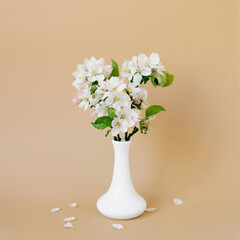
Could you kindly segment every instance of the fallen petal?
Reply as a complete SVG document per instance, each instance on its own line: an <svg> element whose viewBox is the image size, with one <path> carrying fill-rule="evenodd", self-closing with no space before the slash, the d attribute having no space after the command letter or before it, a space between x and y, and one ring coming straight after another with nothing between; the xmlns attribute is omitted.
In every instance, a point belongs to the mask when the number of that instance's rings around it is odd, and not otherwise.
<svg viewBox="0 0 240 240"><path fill-rule="evenodd" d="M52 211L50 212L54 212L53 213L58 211L62 208L54 208L50 210Z"/></svg>
<svg viewBox="0 0 240 240"><path fill-rule="evenodd" d="M154 208L147 208L146 207L145 212L152 212L156 210L156 207L152 207Z"/></svg>
<svg viewBox="0 0 240 240"><path fill-rule="evenodd" d="M68 223L64 224L64 227L69 228L73 228L73 226L71 222L66 222Z"/></svg>
<svg viewBox="0 0 240 240"><path fill-rule="evenodd" d="M75 203L68 204L70 205L68 206L73 208L78 206L78 204L76 203Z"/></svg>
<svg viewBox="0 0 240 240"><path fill-rule="evenodd" d="M75 220L77 218L75 217L70 217L66 218L62 221L66 222L70 222Z"/></svg>
<svg viewBox="0 0 240 240"><path fill-rule="evenodd" d="M125 229L124 228L122 224L118 224L114 223L112 225L113 228L121 230L121 229Z"/></svg>
<svg viewBox="0 0 240 240"><path fill-rule="evenodd" d="M183 204L183 201L180 199L174 198L173 201L175 205L179 205Z"/></svg>

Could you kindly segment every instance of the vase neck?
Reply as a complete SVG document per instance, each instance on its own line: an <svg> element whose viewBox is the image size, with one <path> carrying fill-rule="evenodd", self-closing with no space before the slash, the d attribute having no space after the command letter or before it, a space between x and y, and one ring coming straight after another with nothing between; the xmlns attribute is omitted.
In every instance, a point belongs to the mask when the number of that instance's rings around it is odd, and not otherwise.
<svg viewBox="0 0 240 240"><path fill-rule="evenodd" d="M114 168L111 186L111 189L114 189L120 193L121 192L126 191L130 189L133 189L130 171L129 162L129 149L132 141L122 142L113 141L114 151L115 155L114 164Z"/></svg>
<svg viewBox="0 0 240 240"><path fill-rule="evenodd" d="M131 141L121 142L112 140L114 141L112 141L114 149L115 163L119 160L122 161L129 161L129 151L131 143Z"/></svg>

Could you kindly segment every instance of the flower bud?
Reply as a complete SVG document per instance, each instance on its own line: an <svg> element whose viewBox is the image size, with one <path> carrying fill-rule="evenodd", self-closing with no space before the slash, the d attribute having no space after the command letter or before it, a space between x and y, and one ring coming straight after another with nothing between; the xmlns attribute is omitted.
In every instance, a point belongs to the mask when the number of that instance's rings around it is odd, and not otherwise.
<svg viewBox="0 0 240 240"><path fill-rule="evenodd" d="M140 99L136 99L135 98L134 103L138 105L141 104L141 100Z"/></svg>

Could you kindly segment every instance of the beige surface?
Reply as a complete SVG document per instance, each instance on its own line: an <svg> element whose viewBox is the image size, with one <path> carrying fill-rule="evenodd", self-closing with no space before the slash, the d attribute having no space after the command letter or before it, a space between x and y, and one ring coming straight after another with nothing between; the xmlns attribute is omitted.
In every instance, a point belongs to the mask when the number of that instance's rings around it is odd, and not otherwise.
<svg viewBox="0 0 240 240"><path fill-rule="evenodd" d="M1 0L0 5L0 79L1 83L0 104L1 113L0 136L0 238L8 240L17 239L25 240L60 239L116 239L213 240L240 239L240 229L239 122L238 39L238 1L234 0L169 1L165 0L125 0L121 1L95 0L88 1L74 0L15 1ZM110 138L105 138L104 133L96 130L90 125L91 115L71 106L71 99L75 91L71 84L73 80L71 73L84 57L103 57L108 60L112 58L122 63L123 59L142 52L148 54L154 51L159 53L169 72L175 73L176 79L174 85L165 89L154 89L149 85L149 101L153 104L161 104L168 110L153 122L153 130L146 136L139 135L134 138L131 150L132 177L136 188L147 200L149 207L156 206L158 210L130 221L123 221L125 229L120 232L110 226L114 221L101 216L95 208L96 199L108 188L111 179L113 163L113 151ZM62 219L72 215L78 217L74 229L64 229ZM184 200L183 206L174 206L172 200L175 196ZM57 206L64 208L61 212L53 214L48 210ZM66 206L76 200L80 206L74 210Z"/></svg>

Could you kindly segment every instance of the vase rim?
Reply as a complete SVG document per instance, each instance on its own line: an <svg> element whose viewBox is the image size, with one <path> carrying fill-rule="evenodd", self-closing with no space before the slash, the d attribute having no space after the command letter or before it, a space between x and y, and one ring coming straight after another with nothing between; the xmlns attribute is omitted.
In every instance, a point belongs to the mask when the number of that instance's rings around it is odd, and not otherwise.
<svg viewBox="0 0 240 240"><path fill-rule="evenodd" d="M117 144L127 144L131 143L131 140L127 141L118 141L112 140L112 143Z"/></svg>

